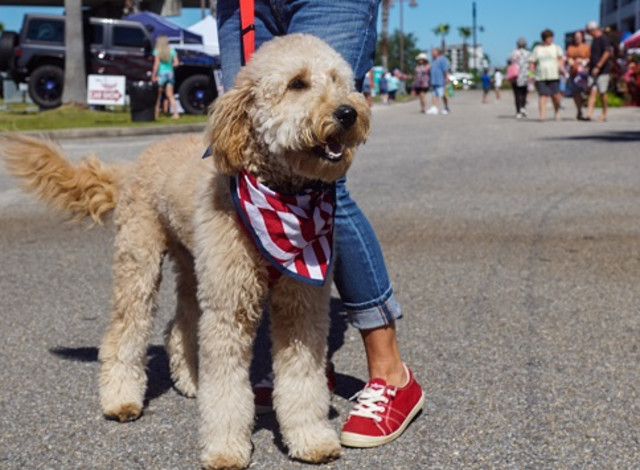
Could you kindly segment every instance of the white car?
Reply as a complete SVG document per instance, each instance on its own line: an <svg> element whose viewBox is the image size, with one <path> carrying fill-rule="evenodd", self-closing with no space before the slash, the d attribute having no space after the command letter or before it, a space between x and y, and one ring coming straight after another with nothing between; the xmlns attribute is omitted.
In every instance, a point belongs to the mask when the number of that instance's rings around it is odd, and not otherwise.
<svg viewBox="0 0 640 470"><path fill-rule="evenodd" d="M449 75L449 81L451 82L455 89L462 89L467 90L473 86L474 82L473 75L469 73L459 72L454 72Z"/></svg>

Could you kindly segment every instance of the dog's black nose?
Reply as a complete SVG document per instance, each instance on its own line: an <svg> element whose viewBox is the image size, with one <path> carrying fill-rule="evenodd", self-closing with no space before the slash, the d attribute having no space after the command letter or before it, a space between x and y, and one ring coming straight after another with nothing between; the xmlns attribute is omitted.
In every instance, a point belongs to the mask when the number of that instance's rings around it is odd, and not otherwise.
<svg viewBox="0 0 640 470"><path fill-rule="evenodd" d="M344 129L348 129L353 126L356 121L357 117L357 112L352 106L346 105L340 105L333 114L335 118L340 124Z"/></svg>

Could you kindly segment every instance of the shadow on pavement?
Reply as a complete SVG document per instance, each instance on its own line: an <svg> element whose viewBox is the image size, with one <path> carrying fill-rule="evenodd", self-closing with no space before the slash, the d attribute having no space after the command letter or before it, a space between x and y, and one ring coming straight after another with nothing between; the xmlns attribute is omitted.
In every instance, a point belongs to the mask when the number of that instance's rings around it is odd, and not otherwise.
<svg viewBox="0 0 640 470"><path fill-rule="evenodd" d="M170 376L168 356L163 346L157 345L153 345L148 348L148 360L146 369L148 375L147 390L145 396L145 406L147 406L149 401L158 398L172 388L172 381ZM92 347L69 348L65 347L56 347L49 350L52 354L61 358L61 359L79 362L98 362L98 347Z"/></svg>
<svg viewBox="0 0 640 470"><path fill-rule="evenodd" d="M271 344L269 332L269 323L268 314L265 314L258 330L254 347L254 356L251 367L251 377L252 383L256 383L263 379L272 370L271 361ZM341 301L337 298L331 298L330 305L330 328L328 342L328 358L330 361L333 356L344 344L344 339L347 328L348 328L346 315Z"/></svg>
<svg viewBox="0 0 640 470"><path fill-rule="evenodd" d="M153 345L148 348L148 355L147 372L148 376L147 389L145 397L145 406L152 400L161 396L173 387L169 369L169 360L163 345ZM254 357L251 367L251 377L252 383L256 383L267 375L271 368L271 345L268 328L268 315L264 315L263 319L259 328L254 347ZM339 299L332 298L330 305L331 322L328 345L328 354L329 360L344 344L345 333L348 327L344 307ZM76 348L60 347L50 348L50 353L64 360L69 360L79 362L98 362L98 347L80 347ZM350 397L364 386L364 381L342 374L336 374L336 394L346 399Z"/></svg>
<svg viewBox="0 0 640 470"><path fill-rule="evenodd" d="M611 142L634 142L640 140L640 131L613 131L599 134L578 135L555 137L550 137L543 140L570 140L581 141L585 140Z"/></svg>

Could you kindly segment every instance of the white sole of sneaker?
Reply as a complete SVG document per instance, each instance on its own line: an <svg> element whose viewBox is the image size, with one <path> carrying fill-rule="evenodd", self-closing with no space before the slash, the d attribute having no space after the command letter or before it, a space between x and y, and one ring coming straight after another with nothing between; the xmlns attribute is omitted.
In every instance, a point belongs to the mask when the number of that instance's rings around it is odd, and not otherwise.
<svg viewBox="0 0 640 470"><path fill-rule="evenodd" d="M394 432L386 436L368 436L347 432L342 432L340 438L342 445L346 447L366 448L375 447L389 443L398 438L412 421L415 416L422 410L425 401L424 390L420 399L411 411L400 428Z"/></svg>

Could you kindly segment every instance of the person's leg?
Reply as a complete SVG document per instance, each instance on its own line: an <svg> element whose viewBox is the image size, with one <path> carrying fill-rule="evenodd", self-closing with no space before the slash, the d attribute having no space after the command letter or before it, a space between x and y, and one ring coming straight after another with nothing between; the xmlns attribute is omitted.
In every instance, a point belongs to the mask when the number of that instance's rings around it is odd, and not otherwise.
<svg viewBox="0 0 640 470"><path fill-rule="evenodd" d="M559 113L561 102L562 97L561 93L554 93L551 97L554 109L554 116L555 120L559 120Z"/></svg>
<svg viewBox="0 0 640 470"><path fill-rule="evenodd" d="M236 76L243 63L239 13L239 2L219 1L217 8L218 35L221 46L220 53L223 86L226 91L233 86ZM286 34L284 27L276 18L268 0L255 0L255 17L256 49L263 43L276 36Z"/></svg>
<svg viewBox="0 0 640 470"><path fill-rule="evenodd" d="M602 105L602 113L599 120L603 121L607 121L608 101L608 94L607 94L609 86L610 76L607 74L598 77L597 86L599 92L601 97Z"/></svg>
<svg viewBox="0 0 640 470"><path fill-rule="evenodd" d="M335 215L336 239L335 283L352 324L360 330L366 351L370 376L385 379L390 385L402 386L406 380L393 325L394 321L402 315L400 307L395 299L380 246L372 227L356 203L350 196L345 184L346 180L342 179L337 182L336 194L337 202Z"/></svg>
<svg viewBox="0 0 640 470"><path fill-rule="evenodd" d="M166 92L167 98L169 102L170 108L171 113L172 111L172 118L177 119L180 117L178 111L177 105L174 94L173 89L174 88L173 84L169 83L166 86Z"/></svg>
<svg viewBox="0 0 640 470"><path fill-rule="evenodd" d="M608 100L608 96L606 92L605 92L601 94L602 108L602 113L599 119L602 121L606 121L607 120Z"/></svg>
<svg viewBox="0 0 640 470"><path fill-rule="evenodd" d="M544 121L546 117L547 96L545 95L540 94L539 97L539 117L540 121Z"/></svg>
<svg viewBox="0 0 640 470"><path fill-rule="evenodd" d="M343 180L337 183L337 197L335 218L336 254L334 269L334 280L352 324L361 331L371 376L405 388L399 389L399 401L412 403L412 409L403 423L398 424L400 433L422 405L424 399L420 388L413 378L409 379L406 369L401 360L393 323L402 313L394 297L378 241L373 230L362 212L350 197ZM272 8L263 0L256 0L256 46L273 35L297 32L315 34L323 39L339 52L352 67L358 88L360 88L366 72L372 68L375 53L377 16L380 0L353 0L348 2L295 0L283 5L279 3ZM229 88L241 64L241 55L237 5L230 6L220 1L218 8L219 38L222 45L221 55L224 87ZM389 441L388 437L381 441L376 440L375 446Z"/></svg>
<svg viewBox="0 0 640 470"><path fill-rule="evenodd" d="M360 447L380 445L397 438L422 406L424 399L422 390L402 361L393 321L401 317L401 310L393 294L379 242L367 219L348 193L344 178L336 182L335 247L334 281L352 324L360 330L367 357L370 380L361 393L342 430L341 437L342 444ZM348 2L295 0L286 6L292 13L287 32L301 32L316 33L338 51L353 68L357 84L361 85L363 76L372 66L375 52L377 15L380 0L352 0ZM372 405L377 399L375 386L393 387L398 392L387 406L406 418L390 422L382 417L377 405ZM385 422L384 436L379 436L378 419Z"/></svg>
<svg viewBox="0 0 640 470"><path fill-rule="evenodd" d="M516 109L516 115L520 116L520 103L518 87L514 84L512 84L512 89L514 97L514 102Z"/></svg>
<svg viewBox="0 0 640 470"><path fill-rule="evenodd" d="M591 86L591 83L590 85L590 89L588 101L587 115L586 117L587 119L591 119L594 111L598 93L597 86Z"/></svg>
<svg viewBox="0 0 640 470"><path fill-rule="evenodd" d="M157 93L156 106L155 104L154 116L155 120L157 120L159 116L161 107L161 103L163 94L163 86L162 86L158 83Z"/></svg>
<svg viewBox="0 0 640 470"><path fill-rule="evenodd" d="M527 98L528 92L528 88L525 84L525 86L519 87L520 91L520 110L522 114L526 117L527 113L526 114Z"/></svg>
<svg viewBox="0 0 640 470"><path fill-rule="evenodd" d="M583 102L582 95L579 91L577 91L573 93L573 99L576 107L577 113L577 119L582 119L582 106Z"/></svg>
<svg viewBox="0 0 640 470"><path fill-rule="evenodd" d="M425 113L426 109L426 94L425 92L421 90L418 94L420 103L420 111L421 113Z"/></svg>

